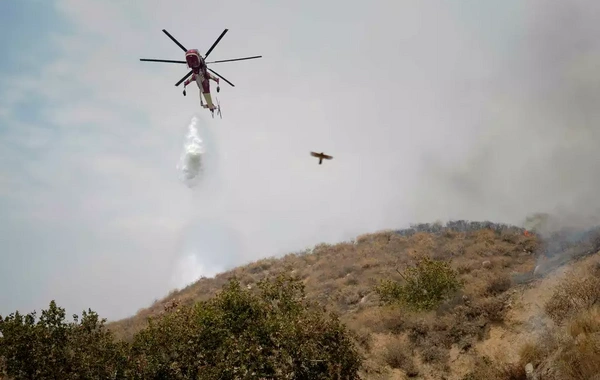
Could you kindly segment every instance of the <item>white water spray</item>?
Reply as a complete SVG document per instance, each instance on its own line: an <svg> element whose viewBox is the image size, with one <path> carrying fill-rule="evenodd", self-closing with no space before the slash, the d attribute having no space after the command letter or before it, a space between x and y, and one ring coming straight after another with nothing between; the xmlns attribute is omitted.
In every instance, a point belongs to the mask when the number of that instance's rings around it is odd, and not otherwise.
<svg viewBox="0 0 600 380"><path fill-rule="evenodd" d="M235 232L230 232L227 225L223 226L218 217L218 206L221 201L219 187L221 180L218 172L216 139L208 123L200 115L194 115L186 129L183 147L177 166L179 178L191 190L190 219L186 227L181 233L178 252L172 275L172 286L179 288L184 287L196 281L202 276L211 277L224 270L226 266L231 264L228 260L237 255L240 250L235 244L236 237ZM229 235L222 237L223 233Z"/></svg>
<svg viewBox="0 0 600 380"><path fill-rule="evenodd" d="M199 134L197 126L198 122L198 118L194 115L188 127L188 132L185 139L183 152L182 153L177 168L180 172L180 178L188 187L193 188L197 186L202 176L204 170L203 157L205 150L204 143Z"/></svg>
<svg viewBox="0 0 600 380"><path fill-rule="evenodd" d="M173 276L171 280L174 287L178 289L181 289L197 281L202 277L213 277L224 269L218 268L207 267L205 263L198 256L197 252L188 252L186 255L179 259Z"/></svg>

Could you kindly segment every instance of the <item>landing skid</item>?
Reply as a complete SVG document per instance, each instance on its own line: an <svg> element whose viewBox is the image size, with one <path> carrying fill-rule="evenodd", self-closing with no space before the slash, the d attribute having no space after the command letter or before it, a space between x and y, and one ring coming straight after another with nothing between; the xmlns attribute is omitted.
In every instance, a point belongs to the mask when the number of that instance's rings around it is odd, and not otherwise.
<svg viewBox="0 0 600 380"><path fill-rule="evenodd" d="M222 120L222 116L220 104L218 98L215 98L217 102L217 107L213 108L214 109L209 109L211 113L212 118L214 119L214 110L215 112L215 109ZM203 103L201 99L201 106L204 108L208 109L208 105Z"/></svg>
<svg viewBox="0 0 600 380"><path fill-rule="evenodd" d="M217 102L217 112L221 119L222 119L221 109L220 104L218 98L215 98ZM214 119L214 110L211 111L213 117Z"/></svg>

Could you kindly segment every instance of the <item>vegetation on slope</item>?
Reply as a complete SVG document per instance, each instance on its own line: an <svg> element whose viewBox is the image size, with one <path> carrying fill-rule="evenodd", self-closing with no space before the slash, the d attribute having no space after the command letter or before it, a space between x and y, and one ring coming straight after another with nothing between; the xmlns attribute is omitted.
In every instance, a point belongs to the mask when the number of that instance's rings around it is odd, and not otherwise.
<svg viewBox="0 0 600 380"><path fill-rule="evenodd" d="M600 262L595 261L584 267L582 272L570 271L555 289L551 297L544 305L545 315L554 322L545 327L538 337L521 348L521 363L532 363L537 373L538 378L549 379L597 379L600 375Z"/></svg>
<svg viewBox="0 0 600 380"><path fill-rule="evenodd" d="M166 378L304 378L371 378L524 379L528 362L543 379L580 379L599 369L587 363L598 358L598 271L566 278L545 304L546 314L536 317L548 321L544 334L531 335L521 300L523 292L534 291L537 283L565 262L597 252L600 246L600 231L561 231L542 238L521 228L491 223L457 221L446 224L423 224L399 231L388 231L360 236L356 240L333 245L321 244L312 249L277 259L266 259L223 273L211 279L204 278L127 319L106 325L90 310L79 323L68 324L63 321L64 311L52 304L43 322L34 323L34 315L11 314L0 325L0 365L13 378L26 378L36 370L40 379L52 373L68 380L78 373L95 378ZM517 341L502 346L496 336ZM497 355L490 350L496 343L503 347Z"/></svg>
<svg viewBox="0 0 600 380"><path fill-rule="evenodd" d="M385 280L375 289L382 303L390 305L399 303L409 309L418 310L430 310L438 306L440 302L452 295L462 287L462 283L458 279L458 273L450 267L449 262L438 260L434 260L427 256L424 256L419 259L414 267L410 267L405 270L404 274L398 272L402 277L404 284L389 279Z"/></svg>
<svg viewBox="0 0 600 380"><path fill-rule="evenodd" d="M453 266L459 273L468 291L487 285L487 275L496 276L513 271L519 273L531 273L535 266L536 252L541 243L537 236L525 236L522 228L487 222L454 221L447 224L423 224L397 231L387 231L359 236L353 241L334 244L320 244L311 249L287 255L281 258L268 258L219 274L213 278L203 278L181 290L175 291L146 309L141 310L134 316L108 325L118 336L128 339L137 331L145 326L147 317L163 313L164 307L175 299L181 304L189 304L212 297L229 279L236 278L245 286L252 286L259 280L285 273L298 277L305 285L308 299L327 306L344 316L378 304L378 298L375 289L384 278L399 282L401 278L397 270L414 264L416 258L425 255L437 260L451 258ZM490 267L482 267L484 261L489 261Z"/></svg>
<svg viewBox="0 0 600 380"><path fill-rule="evenodd" d="M301 282L284 276L280 276L272 281L261 281L255 292L242 288L238 281L231 280L215 298L192 306L176 307L168 314L156 320L151 319L147 327L135 334L131 343L117 342L94 312L84 313L81 322L65 322L65 311L52 302L49 309L42 312L41 318L35 323L35 312L24 316L16 312L4 318L0 324L0 356L4 359L0 374L12 379L215 379L243 379L274 378L307 379L356 378L361 359L347 330L334 315L329 315L306 301Z"/></svg>

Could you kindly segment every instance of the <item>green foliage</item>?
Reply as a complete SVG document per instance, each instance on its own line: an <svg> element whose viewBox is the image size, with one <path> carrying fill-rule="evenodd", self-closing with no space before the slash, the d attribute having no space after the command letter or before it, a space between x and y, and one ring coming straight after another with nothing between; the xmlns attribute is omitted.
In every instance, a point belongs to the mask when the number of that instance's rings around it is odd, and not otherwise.
<svg viewBox="0 0 600 380"><path fill-rule="evenodd" d="M136 336L133 345L133 354L139 364L137 368L138 378L209 379L266 378L313 379L356 378L361 359L346 329L334 315L327 316L304 301L304 290L301 282L280 275L274 282L263 280L258 285L258 292L252 292L241 287L237 280L233 280L213 299L188 307L184 307L156 322L152 321L149 327Z"/></svg>
<svg viewBox="0 0 600 380"><path fill-rule="evenodd" d="M306 301L303 285L299 280L281 275L273 281L262 280L255 291L246 289L235 279L230 281L215 298L193 305L180 307L156 319L150 319L148 327L136 334L131 344L116 341L95 312L84 313L80 322L74 315L75 322L66 323L64 309L58 308L53 301L36 324L34 312L24 317L17 312L0 321L0 365L4 362L4 374L0 366L0 375L15 379L116 379L248 379L252 378L319 379L357 379L362 359L345 327L335 315L327 314Z"/></svg>
<svg viewBox="0 0 600 380"><path fill-rule="evenodd" d="M462 283L458 280L458 273L452 269L448 261L434 260L427 256L423 256L417 261L416 266L407 268L403 274L399 272L404 280L403 284L390 280L383 280L375 289L379 296L382 303L387 304L403 303L409 307L418 310L431 310L444 300L462 287Z"/></svg>
<svg viewBox="0 0 600 380"><path fill-rule="evenodd" d="M13 379L47 379L51 378L70 379L108 379L117 378L124 373L126 356L123 344L114 342L111 334L104 326L105 320L100 320L97 314L91 311L83 312L80 322L78 315L73 316L74 322L65 322L65 310L52 301L48 310L43 310L37 323L35 311L23 317L18 311L0 320L0 357L4 363L4 367L0 373Z"/></svg>

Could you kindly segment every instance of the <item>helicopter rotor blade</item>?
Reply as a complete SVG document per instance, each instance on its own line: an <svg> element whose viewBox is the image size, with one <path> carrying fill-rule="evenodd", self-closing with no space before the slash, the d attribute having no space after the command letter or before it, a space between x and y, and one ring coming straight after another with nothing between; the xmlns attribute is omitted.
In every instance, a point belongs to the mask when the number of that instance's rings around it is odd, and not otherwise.
<svg viewBox="0 0 600 380"><path fill-rule="evenodd" d="M140 59L140 61L149 62L154 62L169 63L173 63L186 64L186 61L172 60L151 59Z"/></svg>
<svg viewBox="0 0 600 380"><path fill-rule="evenodd" d="M213 44L209 49L205 55L204 58L205 60L208 56L223 37L228 31L228 29L225 29Z"/></svg>
<svg viewBox="0 0 600 380"><path fill-rule="evenodd" d="M226 82L233 87L235 87L232 83L222 76L213 70L209 68L207 69L209 70L216 75L222 79Z"/></svg>
<svg viewBox="0 0 600 380"><path fill-rule="evenodd" d="M185 52L187 52L187 49L180 43L170 34L165 30L167 29L162 29L163 32L176 44Z"/></svg>
<svg viewBox="0 0 600 380"><path fill-rule="evenodd" d="M253 59L260 58L263 56L251 56L253 57L248 57L232 59L222 60L206 62L206 64L210 64L219 63L237 61Z"/></svg>
<svg viewBox="0 0 600 380"><path fill-rule="evenodd" d="M187 74L176 83L175 86L178 86L187 78L193 73L193 70L190 70Z"/></svg>

